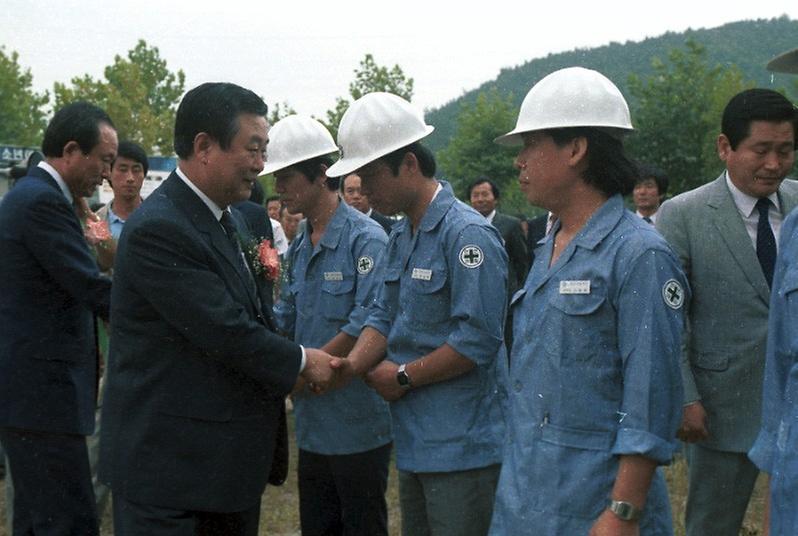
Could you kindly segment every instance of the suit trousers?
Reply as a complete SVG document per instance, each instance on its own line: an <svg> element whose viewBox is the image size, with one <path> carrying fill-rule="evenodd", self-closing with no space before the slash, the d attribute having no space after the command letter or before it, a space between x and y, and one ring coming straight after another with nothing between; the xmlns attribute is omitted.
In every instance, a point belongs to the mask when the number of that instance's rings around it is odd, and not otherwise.
<svg viewBox="0 0 798 536"><path fill-rule="evenodd" d="M14 494L13 521L13 536L44 535L63 536L67 535L90 536L99 534L99 530L92 487L85 436L71 434L62 434L6 428L0 428L0 439L3 443L13 476Z"/></svg>
<svg viewBox="0 0 798 536"><path fill-rule="evenodd" d="M299 450L298 461L298 483L300 499L300 521L303 536L387 536L387 506L385 498L392 444L388 444L365 452L342 455L325 455Z"/></svg>
<svg viewBox="0 0 798 536"><path fill-rule="evenodd" d="M717 451L697 444L688 444L686 450L686 458L688 465L688 494L685 517L686 536L738 536L759 471L745 453Z"/></svg>
<svg viewBox="0 0 798 536"><path fill-rule="evenodd" d="M260 516L260 500L253 506L243 512L221 513L184 510L134 503L117 493L113 495L114 536L257 536Z"/></svg>

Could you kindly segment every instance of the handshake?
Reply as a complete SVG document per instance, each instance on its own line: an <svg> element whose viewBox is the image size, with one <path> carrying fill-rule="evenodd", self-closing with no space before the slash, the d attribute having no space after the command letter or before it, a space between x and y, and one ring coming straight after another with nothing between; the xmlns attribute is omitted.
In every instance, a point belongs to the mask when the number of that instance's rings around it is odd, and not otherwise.
<svg viewBox="0 0 798 536"><path fill-rule="evenodd" d="M297 384L298 388L304 381L315 394L321 394L330 390L341 387L347 383L355 374L350 362L343 358L335 357L322 350L311 348L305 348L306 362Z"/></svg>

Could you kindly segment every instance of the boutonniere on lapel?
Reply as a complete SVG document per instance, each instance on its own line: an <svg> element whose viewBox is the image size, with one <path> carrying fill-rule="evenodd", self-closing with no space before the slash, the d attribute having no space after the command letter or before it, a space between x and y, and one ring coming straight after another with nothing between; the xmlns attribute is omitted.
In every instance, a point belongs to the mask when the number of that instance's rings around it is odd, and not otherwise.
<svg viewBox="0 0 798 536"><path fill-rule="evenodd" d="M108 223L104 220L94 220L88 217L85 222L84 235L89 244L96 245L112 238Z"/></svg>
<svg viewBox="0 0 798 536"><path fill-rule="evenodd" d="M255 240L251 240L248 246L243 248L253 274L264 278L269 281L273 282L278 280L280 275L280 261L277 250L273 246L271 240L265 239L259 242Z"/></svg>

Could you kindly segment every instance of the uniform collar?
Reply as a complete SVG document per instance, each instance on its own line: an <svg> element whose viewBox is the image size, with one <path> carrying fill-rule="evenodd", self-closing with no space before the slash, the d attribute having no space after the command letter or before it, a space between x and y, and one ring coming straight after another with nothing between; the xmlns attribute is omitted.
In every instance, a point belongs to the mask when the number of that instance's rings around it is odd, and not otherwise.
<svg viewBox="0 0 798 536"><path fill-rule="evenodd" d="M588 249L594 249L617 225L626 210L622 198L619 193L611 197L600 206L594 213L573 240L576 245Z"/></svg>
<svg viewBox="0 0 798 536"><path fill-rule="evenodd" d="M335 249L340 241L344 225L347 219L347 213L350 208L347 204L339 200L337 208L328 224L320 241L320 245L329 249ZM308 232L305 234L309 241L309 235L313 231L308 220Z"/></svg>
<svg viewBox="0 0 798 536"><path fill-rule="evenodd" d="M423 231L428 232L435 228L442 219L456 199L449 183L445 181L438 181L438 189L429 204L418 228Z"/></svg>

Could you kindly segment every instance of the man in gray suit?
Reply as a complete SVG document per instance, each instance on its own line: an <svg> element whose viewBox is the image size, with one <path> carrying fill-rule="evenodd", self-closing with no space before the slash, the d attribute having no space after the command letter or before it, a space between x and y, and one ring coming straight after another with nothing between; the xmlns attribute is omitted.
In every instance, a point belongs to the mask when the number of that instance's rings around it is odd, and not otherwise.
<svg viewBox="0 0 798 536"><path fill-rule="evenodd" d="M684 417L678 436L688 443L689 487L686 514L687 536L737 536L758 472L747 456L760 428L761 400L770 289L781 222L798 202L798 182L784 179L794 163L796 112L790 101L772 90L751 89L734 96L725 108L717 144L719 157L726 163L726 171L714 181L674 198L662 205L656 225L681 258L694 295L689 310L685 353L682 367L685 395Z"/></svg>

